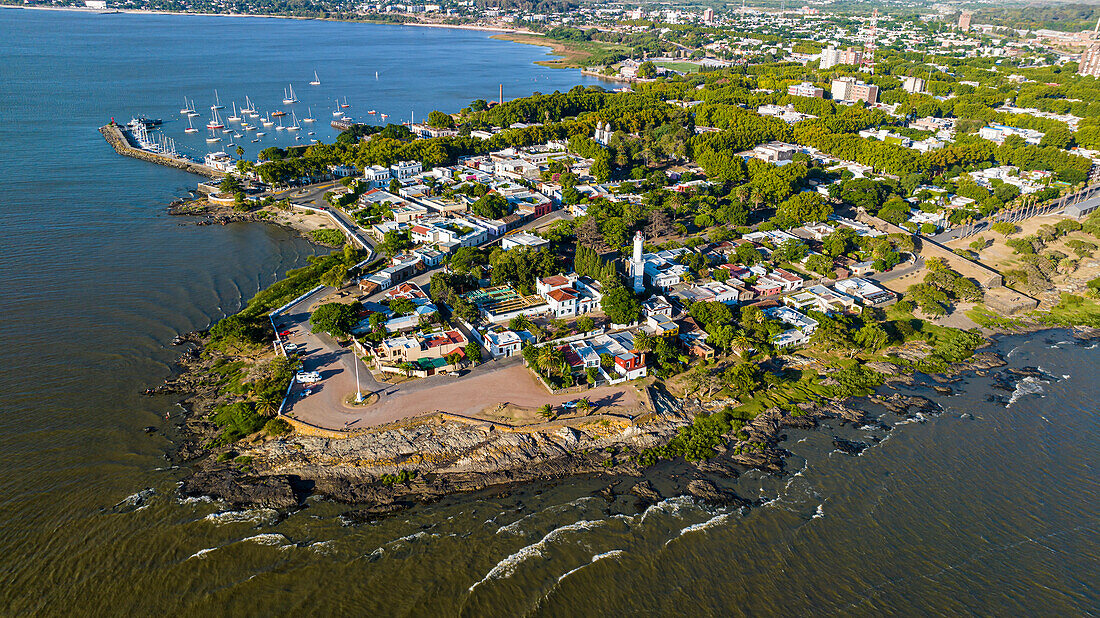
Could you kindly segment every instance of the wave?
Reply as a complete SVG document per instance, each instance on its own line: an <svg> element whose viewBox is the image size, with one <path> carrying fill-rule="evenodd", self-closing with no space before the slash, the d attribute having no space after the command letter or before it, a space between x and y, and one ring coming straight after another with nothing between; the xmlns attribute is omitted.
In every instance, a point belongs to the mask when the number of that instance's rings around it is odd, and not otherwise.
<svg viewBox="0 0 1100 618"><path fill-rule="evenodd" d="M1044 393L1043 384L1048 384L1048 382L1029 376L1018 382L1006 405L1007 409L1021 397L1032 394L1040 394Z"/></svg>
<svg viewBox="0 0 1100 618"><path fill-rule="evenodd" d="M111 508L116 512L131 512L141 510L148 506L148 500L157 493L154 488L147 488L126 497Z"/></svg>
<svg viewBox="0 0 1100 618"><path fill-rule="evenodd" d="M290 542L284 535L276 533L263 533L242 539L242 542L249 541L263 545L278 546L282 546Z"/></svg>
<svg viewBox="0 0 1100 618"><path fill-rule="evenodd" d="M557 582L560 582L570 575L602 559L615 557L621 555L626 552L616 549L594 555L589 562L575 568L558 577Z"/></svg>
<svg viewBox="0 0 1100 618"><path fill-rule="evenodd" d="M923 423L929 419L921 412L917 412L913 417L904 419L895 423L894 427L908 424L916 422Z"/></svg>
<svg viewBox="0 0 1100 618"><path fill-rule="evenodd" d="M258 524L273 523L279 513L273 509L262 508L260 509L252 509L237 511L225 511L217 513L212 513L205 516L204 520L218 525L222 525L240 523L254 523Z"/></svg>
<svg viewBox="0 0 1100 618"><path fill-rule="evenodd" d="M514 574L517 567L530 558L544 556L543 551L551 541L566 533L581 530L587 530L602 524L604 520L582 520L577 522L558 527L548 533L537 542L524 547L501 560L479 581L469 587L468 591L473 592L476 587L489 580L509 577Z"/></svg>
<svg viewBox="0 0 1100 618"><path fill-rule="evenodd" d="M663 513L674 516L678 515L684 508L694 505L694 501L688 496L677 496L668 498L648 507L643 513L638 524L643 524L651 513Z"/></svg>
<svg viewBox="0 0 1100 618"><path fill-rule="evenodd" d="M206 555L220 548L221 547L213 547L200 550L190 556L189 556L188 560L194 558L205 559Z"/></svg>
<svg viewBox="0 0 1100 618"><path fill-rule="evenodd" d="M819 504L811 518L812 519L816 519L823 518L824 516L823 504Z"/></svg>
<svg viewBox="0 0 1100 618"><path fill-rule="evenodd" d="M495 533L499 534L506 532L518 535L524 533L518 524L542 513L553 513L565 510L571 507L580 506L597 498L591 496L583 496L571 501L561 504L548 507L542 510L530 513L508 524L500 526ZM487 523L493 522L493 520L487 520Z"/></svg>
<svg viewBox="0 0 1100 618"><path fill-rule="evenodd" d="M665 547L674 540L689 533L702 531L726 522L733 514L742 514L746 507L742 507L734 512L729 512L718 514L703 522L690 525L681 529L678 535L665 543Z"/></svg>

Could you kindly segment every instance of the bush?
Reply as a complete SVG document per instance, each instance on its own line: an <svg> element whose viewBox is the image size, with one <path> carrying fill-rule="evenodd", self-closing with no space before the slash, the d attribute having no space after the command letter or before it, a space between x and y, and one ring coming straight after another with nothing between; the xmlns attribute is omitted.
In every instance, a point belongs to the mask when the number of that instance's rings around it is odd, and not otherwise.
<svg viewBox="0 0 1100 618"><path fill-rule="evenodd" d="M266 422L263 429L270 436L276 437L286 435L292 431L292 427L285 419L275 418Z"/></svg>
<svg viewBox="0 0 1100 618"><path fill-rule="evenodd" d="M340 230L323 228L311 231L309 236L316 242L325 245L336 247L342 246L345 241L345 235Z"/></svg>
<svg viewBox="0 0 1100 618"><path fill-rule="evenodd" d="M253 405L246 402L238 402L238 403L222 405L215 409L211 419L222 430L216 442L220 444L226 444L237 441L262 429L267 421L265 417L257 413Z"/></svg>

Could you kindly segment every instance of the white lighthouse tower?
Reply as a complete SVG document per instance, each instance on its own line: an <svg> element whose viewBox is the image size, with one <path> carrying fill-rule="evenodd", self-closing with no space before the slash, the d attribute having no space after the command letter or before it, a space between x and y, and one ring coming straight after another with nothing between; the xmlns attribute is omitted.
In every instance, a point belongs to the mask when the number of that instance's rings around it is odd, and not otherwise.
<svg viewBox="0 0 1100 618"><path fill-rule="evenodd" d="M644 269L643 250L644 236L642 232L638 231L635 235L633 241L633 251L629 266L629 273L632 278L633 286L633 291L637 294L644 292Z"/></svg>

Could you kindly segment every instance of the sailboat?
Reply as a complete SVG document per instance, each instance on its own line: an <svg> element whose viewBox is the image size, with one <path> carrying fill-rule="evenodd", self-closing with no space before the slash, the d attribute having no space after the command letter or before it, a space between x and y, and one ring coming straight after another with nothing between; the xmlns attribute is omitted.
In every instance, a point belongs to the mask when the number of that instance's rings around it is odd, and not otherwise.
<svg viewBox="0 0 1100 618"><path fill-rule="evenodd" d="M206 138L206 142L209 143L213 143L220 142L221 138L214 134L213 130L211 130L211 135Z"/></svg>
<svg viewBox="0 0 1100 618"><path fill-rule="evenodd" d="M274 124L272 120L265 116L266 117L262 118L261 122L264 127L270 127Z"/></svg>
<svg viewBox="0 0 1100 618"><path fill-rule="evenodd" d="M194 128L192 122L190 115L188 118L189 126L189 127L185 129L185 133L194 133L198 132L198 129Z"/></svg>
<svg viewBox="0 0 1100 618"><path fill-rule="evenodd" d="M193 100L192 100L190 104L190 108L187 112L188 117L195 117L199 116L198 112L195 109L195 104Z"/></svg>
<svg viewBox="0 0 1100 618"><path fill-rule="evenodd" d="M244 106L240 109L240 114L246 114L251 116L255 116L255 111L254 106L247 95L246 97L246 101Z"/></svg>
<svg viewBox="0 0 1100 618"><path fill-rule="evenodd" d="M346 95L344 98L344 102L339 106L342 108L350 108L350 104L348 104Z"/></svg>
<svg viewBox="0 0 1100 618"><path fill-rule="evenodd" d="M301 122L308 123L312 123L316 120L312 117L311 110L311 108L307 108L307 113L308 113L307 117L303 118Z"/></svg>
<svg viewBox="0 0 1100 618"><path fill-rule="evenodd" d="M185 98L185 107L180 109L180 114L182 115L186 115L190 113L192 111L189 103L186 97Z"/></svg>
<svg viewBox="0 0 1100 618"><path fill-rule="evenodd" d="M302 128L299 124L295 114L292 111L292 116L293 124L287 127L287 131L298 131Z"/></svg>
<svg viewBox="0 0 1100 618"><path fill-rule="evenodd" d="M241 118L237 114L237 110L234 101L233 104L233 114L226 119L230 122L240 122Z"/></svg>
<svg viewBox="0 0 1100 618"><path fill-rule="evenodd" d="M215 88L215 93L216 103L211 106L211 110L219 110L224 109L224 105L220 104L220 99L218 96L217 90Z"/></svg>
<svg viewBox="0 0 1100 618"><path fill-rule="evenodd" d="M290 85L289 90L284 90L284 97L282 101L284 105L288 105L297 103L298 101L295 96L293 90L292 85Z"/></svg>
<svg viewBox="0 0 1100 618"><path fill-rule="evenodd" d="M225 128L218 114L217 109L212 109L212 118L210 122L206 125L208 129L212 130Z"/></svg>
<svg viewBox="0 0 1100 618"><path fill-rule="evenodd" d="M333 116L336 117L340 116L343 113L340 108L339 100L337 98L336 103L336 108L332 113Z"/></svg>
<svg viewBox="0 0 1100 618"><path fill-rule="evenodd" d="M317 74L315 70L314 80L310 82L309 81L309 85L314 86L319 86L321 83Z"/></svg>

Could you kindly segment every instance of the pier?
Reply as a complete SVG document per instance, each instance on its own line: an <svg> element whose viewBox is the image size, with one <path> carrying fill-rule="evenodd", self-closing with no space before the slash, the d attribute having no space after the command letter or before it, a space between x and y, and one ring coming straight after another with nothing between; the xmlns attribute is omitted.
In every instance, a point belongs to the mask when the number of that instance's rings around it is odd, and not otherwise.
<svg viewBox="0 0 1100 618"><path fill-rule="evenodd" d="M141 149L133 146L120 126L113 122L98 129L106 140L114 149L119 154L170 167L215 179L220 179L224 177L225 173L189 159L181 157L173 157Z"/></svg>

